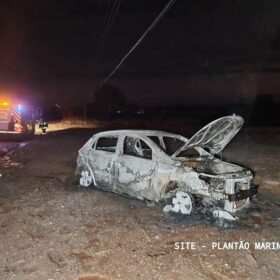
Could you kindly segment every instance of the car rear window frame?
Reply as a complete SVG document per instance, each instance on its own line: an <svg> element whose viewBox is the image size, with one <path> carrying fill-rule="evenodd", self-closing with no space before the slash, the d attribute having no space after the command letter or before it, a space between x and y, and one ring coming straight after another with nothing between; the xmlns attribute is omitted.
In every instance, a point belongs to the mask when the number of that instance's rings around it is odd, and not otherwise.
<svg viewBox="0 0 280 280"><path fill-rule="evenodd" d="M102 136L97 139L96 140L94 144L91 145L94 146L95 151L99 151L112 153L116 153L117 149L118 141L119 141L119 137L117 136ZM112 139L116 139L116 143L114 145L106 147L107 146L98 147L98 142L102 139L107 139L105 138L110 139L108 138ZM106 149L107 148L114 148L114 150ZM101 149L102 148L104 149Z"/></svg>

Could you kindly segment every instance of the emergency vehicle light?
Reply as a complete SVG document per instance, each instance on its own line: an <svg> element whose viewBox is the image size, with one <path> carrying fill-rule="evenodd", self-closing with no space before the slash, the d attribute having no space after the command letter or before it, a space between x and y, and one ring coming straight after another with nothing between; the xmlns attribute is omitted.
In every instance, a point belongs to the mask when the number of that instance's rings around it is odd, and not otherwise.
<svg viewBox="0 0 280 280"><path fill-rule="evenodd" d="M23 110L23 106L20 104L19 104L16 106L17 110L17 111L21 112Z"/></svg>
<svg viewBox="0 0 280 280"><path fill-rule="evenodd" d="M0 101L0 106L5 107L9 106L10 105L9 102L5 101Z"/></svg>

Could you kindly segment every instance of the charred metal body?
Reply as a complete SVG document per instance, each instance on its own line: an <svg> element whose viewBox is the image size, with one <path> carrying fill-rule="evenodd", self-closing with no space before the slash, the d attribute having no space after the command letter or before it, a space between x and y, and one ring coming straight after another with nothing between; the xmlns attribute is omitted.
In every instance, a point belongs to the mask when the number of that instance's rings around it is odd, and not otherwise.
<svg viewBox="0 0 280 280"><path fill-rule="evenodd" d="M76 173L80 176L80 185L87 187L92 184L106 190L135 197L139 199L145 199L158 202L167 200L171 198L172 203L165 206L164 211L179 212L183 214L190 214L196 201L201 201L206 208L213 212L214 217L231 220L236 220L236 212L250 204L250 198L256 194L257 190L252 183L252 171L231 163L225 162L215 157L215 153L220 153L242 126L243 118L233 115L216 120L205 127L189 139L179 135L161 131L141 130L122 130L97 133L79 150Z"/></svg>

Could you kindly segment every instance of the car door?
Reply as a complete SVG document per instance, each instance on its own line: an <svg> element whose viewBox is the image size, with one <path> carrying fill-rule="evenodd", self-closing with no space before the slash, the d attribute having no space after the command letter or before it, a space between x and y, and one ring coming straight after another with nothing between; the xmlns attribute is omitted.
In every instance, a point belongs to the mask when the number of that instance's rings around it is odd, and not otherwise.
<svg viewBox="0 0 280 280"><path fill-rule="evenodd" d="M138 198L143 199L143 198L152 200L155 196L153 187L153 183L154 175L156 171L156 163L153 157L153 152L149 145L143 140L137 137L131 136L124 136L122 146L122 152L119 156L116 162L116 187L118 192L125 193Z"/></svg>
<svg viewBox="0 0 280 280"><path fill-rule="evenodd" d="M118 137L114 136L108 136L104 137L99 137L93 144L89 152L89 156L88 157L89 161L89 165L91 166L95 179L96 184L101 187L109 189L113 189L115 182L115 163L117 156L116 151L117 147Z"/></svg>

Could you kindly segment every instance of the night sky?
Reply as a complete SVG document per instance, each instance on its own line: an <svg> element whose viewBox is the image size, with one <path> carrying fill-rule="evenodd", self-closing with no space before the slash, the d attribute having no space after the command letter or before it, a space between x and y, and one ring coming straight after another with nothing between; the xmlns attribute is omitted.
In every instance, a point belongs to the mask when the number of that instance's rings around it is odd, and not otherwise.
<svg viewBox="0 0 280 280"><path fill-rule="evenodd" d="M272 94L279 98L280 84L280 1L198 0L177 0L177 2L112 78L109 82L123 91L130 101L144 104L215 103L249 101L257 94ZM0 0L0 93L17 95L36 98L46 97L53 102L72 103L88 100L91 94L138 39L168 2L167 0L148 0L130 1L126 0L54 1L43 0L29 1L6 1ZM121 3L106 40L102 40L109 14L117 4Z"/></svg>

